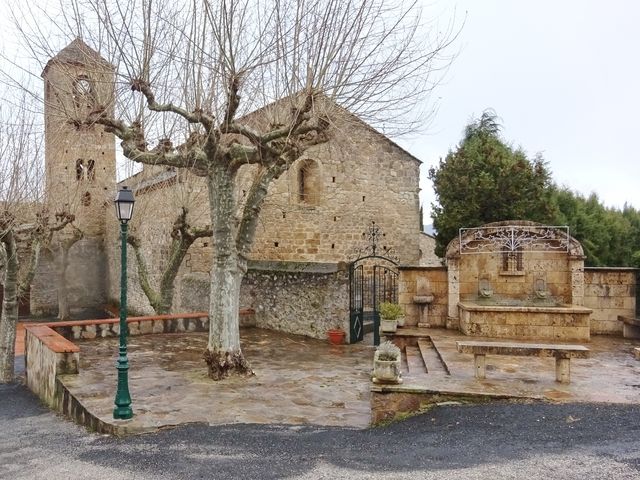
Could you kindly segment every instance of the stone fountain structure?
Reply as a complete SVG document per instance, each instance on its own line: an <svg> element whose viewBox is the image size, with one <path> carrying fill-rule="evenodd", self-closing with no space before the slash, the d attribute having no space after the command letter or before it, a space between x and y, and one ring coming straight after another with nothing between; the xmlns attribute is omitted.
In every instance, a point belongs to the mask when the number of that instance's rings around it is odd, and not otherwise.
<svg viewBox="0 0 640 480"><path fill-rule="evenodd" d="M581 244L568 234L568 227L551 227L528 221L495 222L478 228L461 229L460 235L449 244L446 255L448 280L448 326L458 327L464 334L476 336L586 341L590 338L590 316L592 310L583 306L584 288L584 256Z"/></svg>

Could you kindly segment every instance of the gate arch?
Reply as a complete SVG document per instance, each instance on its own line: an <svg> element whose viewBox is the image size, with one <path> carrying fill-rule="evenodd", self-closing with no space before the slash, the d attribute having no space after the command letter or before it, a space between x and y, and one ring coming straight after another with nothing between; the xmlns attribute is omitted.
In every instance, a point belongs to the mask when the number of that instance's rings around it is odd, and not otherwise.
<svg viewBox="0 0 640 480"><path fill-rule="evenodd" d="M349 265L350 330L350 344L362 341L366 330L373 329L374 335L374 345L380 345L380 320L378 307L381 302L390 302L397 303L398 297L398 267L397 262L390 258L377 255L369 255L358 258Z"/></svg>

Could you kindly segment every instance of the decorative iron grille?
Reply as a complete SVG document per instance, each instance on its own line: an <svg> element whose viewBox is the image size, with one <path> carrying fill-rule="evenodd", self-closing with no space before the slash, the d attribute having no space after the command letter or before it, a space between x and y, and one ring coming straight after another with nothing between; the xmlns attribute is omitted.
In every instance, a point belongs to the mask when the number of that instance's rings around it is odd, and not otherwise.
<svg viewBox="0 0 640 480"><path fill-rule="evenodd" d="M568 226L528 226L509 225L505 226L478 227L474 228L459 228L459 236L460 254L493 253L497 252L508 253L513 253L525 251L532 252L569 252L571 240Z"/></svg>

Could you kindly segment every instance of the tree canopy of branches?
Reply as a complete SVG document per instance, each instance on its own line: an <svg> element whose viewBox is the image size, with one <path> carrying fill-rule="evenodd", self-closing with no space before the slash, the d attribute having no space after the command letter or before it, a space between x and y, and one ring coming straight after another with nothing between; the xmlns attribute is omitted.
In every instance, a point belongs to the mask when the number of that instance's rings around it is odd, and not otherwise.
<svg viewBox="0 0 640 480"><path fill-rule="evenodd" d="M448 153L445 159L440 161L438 166L429 169L429 177L433 182L437 203L432 204L432 215L436 232L436 254L443 257L448 244L458 233L459 228L476 226L495 221L512 220L528 220L546 223L552 219L554 211L551 196L551 174L541 156L529 160L522 150L514 149L503 141L499 135L500 126L495 113L487 111L465 128L463 139L455 150Z"/></svg>
<svg viewBox="0 0 640 480"><path fill-rule="evenodd" d="M415 4L384 0L236 0L175 2L166 0L62 0L63 8L53 24L93 45L116 69L116 98L99 98L86 122L100 125L119 138L124 155L134 162L187 169L207 180L214 256L211 273L210 332L205 358L211 378L220 379L232 373L252 373L239 345L239 289L253 241L260 210L270 184L309 148L327 141L336 132L336 121L346 110L388 133L412 130L423 120L415 110L433 89L450 59L443 54L456 36L451 22L444 28L424 22ZM19 19L24 41L32 53L43 62L52 56L51 43L36 17ZM234 191L240 168L251 168L254 180L243 198Z"/></svg>

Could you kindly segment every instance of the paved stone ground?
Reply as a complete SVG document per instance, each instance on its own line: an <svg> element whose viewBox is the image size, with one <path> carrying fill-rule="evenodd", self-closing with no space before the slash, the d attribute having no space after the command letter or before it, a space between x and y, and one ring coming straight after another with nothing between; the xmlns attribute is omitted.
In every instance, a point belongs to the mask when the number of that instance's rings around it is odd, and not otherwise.
<svg viewBox="0 0 640 480"><path fill-rule="evenodd" d="M363 345L330 346L327 342L305 337L258 329L243 329L241 333L243 352L252 363L256 376L248 378L231 378L221 382L214 382L207 378L202 355L206 347L206 334L166 334L129 337L130 385L135 418L127 422L114 422L112 416L116 379L115 364L118 338L77 342L81 349L80 374L60 377L69 390L95 415L108 422L126 424L128 431L144 431L164 426L195 422L214 424L245 423L299 424L324 425L364 428L370 424L370 374L374 347Z"/></svg>
<svg viewBox="0 0 640 480"><path fill-rule="evenodd" d="M411 372L405 374L403 388L425 388L446 392L477 394L509 395L566 402L600 402L640 404L640 362L633 356L633 348L640 345L640 341L610 336L593 336L590 342L580 343L590 349L590 359L571 359L571 383L566 385L555 382L555 359L547 358L487 355L487 379L479 380L474 377L473 355L457 353L455 342L459 340L509 341L501 339L466 336L457 331L438 329L421 329L422 334L429 335L450 371L450 376ZM520 343L542 343L534 340L527 341L516 340Z"/></svg>
<svg viewBox="0 0 640 480"><path fill-rule="evenodd" d="M640 407L631 405L565 404L561 405L498 403L488 405L440 406L423 415L382 428L364 430L329 427L298 427L274 425L232 425L220 426L190 425L147 435L116 438L92 434L50 412L25 387L18 385L0 386L0 478L13 480L50 479L98 480L237 479L427 479L524 479L575 480L612 478L624 480L640 479Z"/></svg>
<svg viewBox="0 0 640 480"><path fill-rule="evenodd" d="M127 423L112 420L113 399L116 382L115 362L118 339L103 339L79 342L81 349L81 374L60 377L71 392L94 414L108 423L121 423L131 432L150 431L161 427L197 422L212 424L248 423L337 426L363 428L370 423L370 375L373 347L364 343L357 345L331 346L325 341L257 329L242 329L243 349L256 371L256 377L230 379L220 383L212 382L207 378L202 356L206 343L205 334L171 334L130 337L130 382L135 418ZM405 375L405 383L397 388L403 391L438 391L455 395L496 395L575 402L640 403L640 364L630 352L638 342L613 337L595 336L587 346L593 351L591 359L572 359L572 383L564 386L555 382L555 367L553 358L487 356L487 380L474 379L473 356L456 353L455 340L469 338L451 331L431 329L428 333L453 375L418 373L413 370Z"/></svg>

